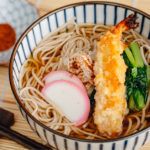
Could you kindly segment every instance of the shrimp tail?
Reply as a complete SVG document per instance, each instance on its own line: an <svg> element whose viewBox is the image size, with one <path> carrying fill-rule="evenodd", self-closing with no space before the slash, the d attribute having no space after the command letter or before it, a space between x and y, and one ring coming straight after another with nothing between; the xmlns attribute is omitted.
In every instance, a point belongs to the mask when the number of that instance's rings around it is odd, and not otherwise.
<svg viewBox="0 0 150 150"><path fill-rule="evenodd" d="M138 17L137 18L136 14L132 14L130 15L125 19L122 21L125 26L126 26L127 30L130 29L134 29L138 27L139 25L138 21L137 23L136 21Z"/></svg>
<svg viewBox="0 0 150 150"><path fill-rule="evenodd" d="M139 25L138 21L137 23L136 21L138 17L137 17L136 13L130 15L129 16L116 25L114 29L113 27L113 32L115 32L119 30L124 31L131 29L134 29L138 27Z"/></svg>

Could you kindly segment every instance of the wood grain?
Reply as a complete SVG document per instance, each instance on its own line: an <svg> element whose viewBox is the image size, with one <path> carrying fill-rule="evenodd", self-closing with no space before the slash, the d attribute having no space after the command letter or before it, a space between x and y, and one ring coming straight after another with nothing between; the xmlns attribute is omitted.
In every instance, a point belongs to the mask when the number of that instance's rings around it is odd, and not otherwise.
<svg viewBox="0 0 150 150"><path fill-rule="evenodd" d="M39 142L41 142L41 140L31 129L27 123L21 115L17 106L15 100L11 91L9 82L8 73L8 68L4 67L0 67L0 107L4 108L14 113L16 122L12 128L13 129ZM34 4L38 8L40 16L52 10L61 6L75 2L78 2L82 0L27 0L31 3ZM149 8L150 4L150 0L109 0L110 1L122 3L127 5L131 5L144 11L150 14L150 10ZM27 150L27 149L16 143L2 137L0 139L0 150ZM150 150L150 143L148 143L141 148L141 150ZM83 0L86 1L88 0Z"/></svg>

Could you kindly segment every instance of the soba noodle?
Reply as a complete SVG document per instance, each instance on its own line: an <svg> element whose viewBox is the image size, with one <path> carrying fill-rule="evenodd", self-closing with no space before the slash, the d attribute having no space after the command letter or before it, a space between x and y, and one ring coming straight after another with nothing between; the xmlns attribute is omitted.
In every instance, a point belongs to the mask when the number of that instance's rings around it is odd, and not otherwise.
<svg viewBox="0 0 150 150"><path fill-rule="evenodd" d="M20 84L20 96L25 106L30 113L38 120L47 126L64 134L79 138L90 139L105 139L111 137L104 137L100 135L93 122L93 116L89 117L88 121L79 127L74 126L72 122L71 124L63 114L52 102L48 103L45 97L40 92L44 85L43 79L45 75L54 70L67 70L69 58L75 55L80 55L82 51L82 53L88 54L93 61L96 49L96 44L98 39L111 27L109 26L89 24L83 24L79 25L73 22L69 22L60 28L56 31L49 34L42 40L34 50L32 56L26 60L22 67L20 75L19 86ZM150 96L149 94L146 106L142 111L126 115L123 125L123 130L120 136L129 135L148 126L150 123L148 120L150 117L149 105L150 101ZM127 43L134 41L138 42L140 46L142 56L145 64L150 64L150 46L148 42L141 36L137 33L132 30L129 31L125 32L124 31L122 40ZM92 82L88 83L91 87Z"/></svg>

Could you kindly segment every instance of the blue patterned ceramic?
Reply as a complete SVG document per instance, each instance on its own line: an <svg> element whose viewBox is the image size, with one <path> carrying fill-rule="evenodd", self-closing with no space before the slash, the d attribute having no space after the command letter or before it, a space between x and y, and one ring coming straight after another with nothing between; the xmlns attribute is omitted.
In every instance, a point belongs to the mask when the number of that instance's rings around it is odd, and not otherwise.
<svg viewBox="0 0 150 150"><path fill-rule="evenodd" d="M1 0L0 3L0 23L7 23L11 25L14 29L15 29L17 40L20 36L31 23L37 19L38 15L38 13L35 7L28 3L27 0ZM2 52L0 52L0 64L5 63L7 63L9 61L12 51L13 48L12 47L8 50L6 50Z"/></svg>
<svg viewBox="0 0 150 150"><path fill-rule="evenodd" d="M143 145L150 140L150 127L146 128L141 131L131 135L113 140L101 141L103 140L86 140L74 138L64 135L47 127L34 118L25 108L20 99L18 95L18 82L19 74L21 67L25 60L29 57L33 50L36 46L43 38L47 34L52 31L53 31L62 25L70 19L76 16L77 20L76 19L77 23L99 23L107 25L114 25L132 13L135 12L139 18L138 20L140 24L136 31L150 40L150 15L147 14L139 10L125 5L107 2L85 2L83 3L79 3L66 6L55 10L47 14L39 19L26 30L19 40L14 49L11 59L9 77L10 75L10 81L11 87L18 104L20 110L23 116L27 121L31 127L39 136L42 139L55 148L61 150L137 150Z"/></svg>

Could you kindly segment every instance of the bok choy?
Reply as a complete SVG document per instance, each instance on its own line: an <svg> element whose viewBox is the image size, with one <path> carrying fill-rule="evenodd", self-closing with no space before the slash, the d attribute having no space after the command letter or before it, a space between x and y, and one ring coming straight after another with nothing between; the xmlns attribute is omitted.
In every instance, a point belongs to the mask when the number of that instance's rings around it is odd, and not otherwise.
<svg viewBox="0 0 150 150"><path fill-rule="evenodd" d="M126 82L125 80L126 89L128 104L129 109L134 111L138 111L142 109L143 109L146 104L148 94L148 90L150 81L150 67L145 65L144 64L140 51L140 49L138 43L134 42L132 42L129 47L125 49L123 56L125 62L128 67L126 74Z"/></svg>

